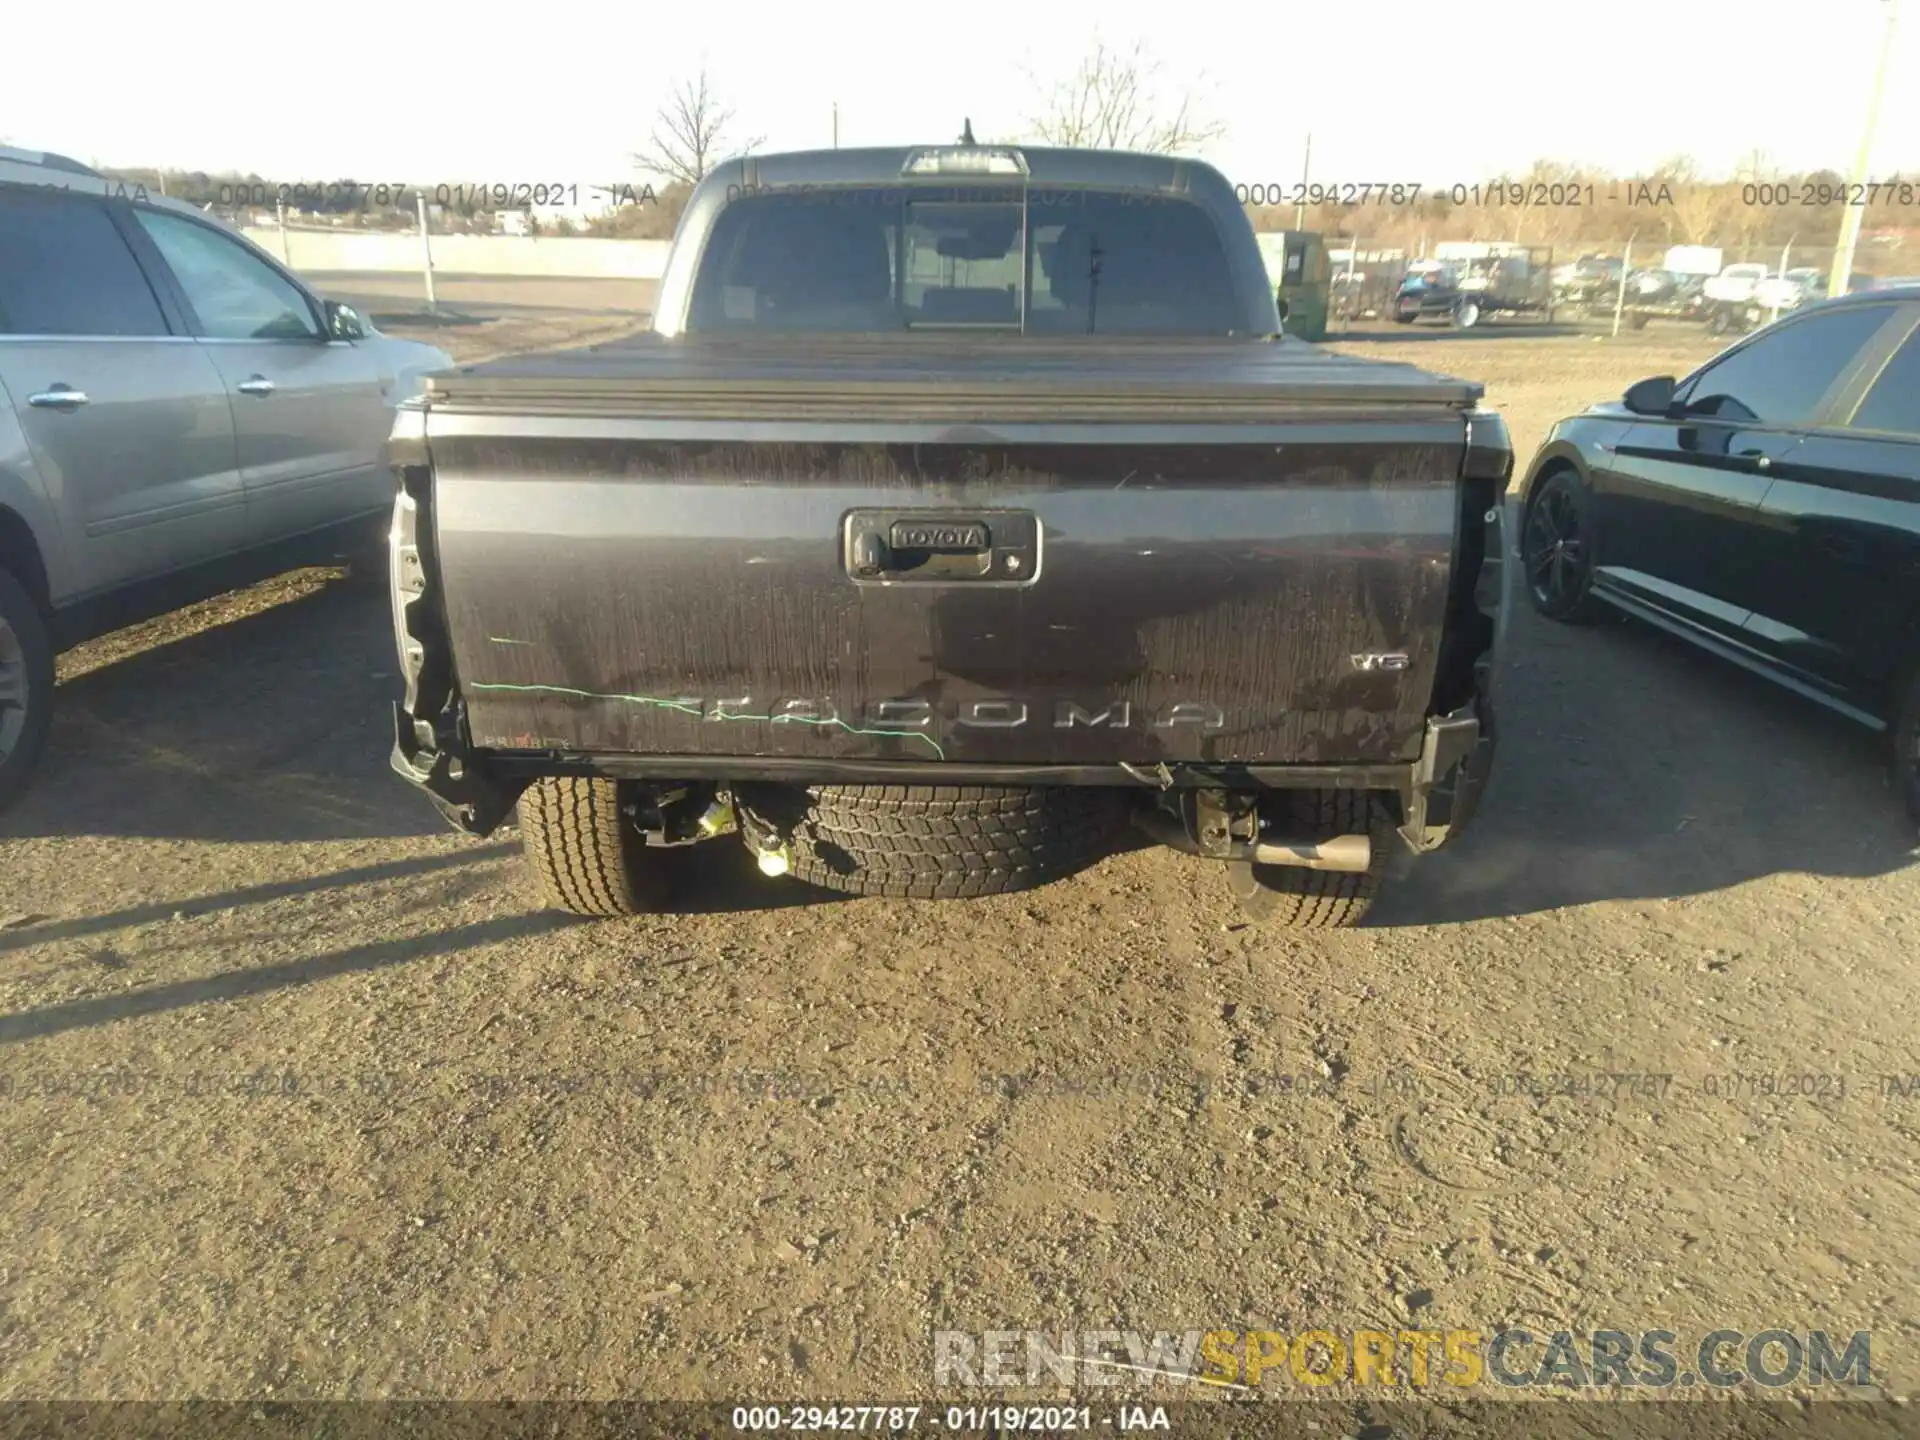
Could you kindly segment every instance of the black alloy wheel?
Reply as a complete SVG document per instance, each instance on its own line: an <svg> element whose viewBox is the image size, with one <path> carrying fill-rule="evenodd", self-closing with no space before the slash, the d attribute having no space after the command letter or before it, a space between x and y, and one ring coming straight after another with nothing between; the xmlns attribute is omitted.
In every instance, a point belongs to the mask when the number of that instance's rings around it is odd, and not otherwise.
<svg viewBox="0 0 1920 1440"><path fill-rule="evenodd" d="M1529 503L1520 543L1528 593L1537 612L1558 621L1575 623L1591 619L1596 613L1591 594L1593 558L1589 494L1577 474L1570 470L1558 470L1541 481Z"/></svg>

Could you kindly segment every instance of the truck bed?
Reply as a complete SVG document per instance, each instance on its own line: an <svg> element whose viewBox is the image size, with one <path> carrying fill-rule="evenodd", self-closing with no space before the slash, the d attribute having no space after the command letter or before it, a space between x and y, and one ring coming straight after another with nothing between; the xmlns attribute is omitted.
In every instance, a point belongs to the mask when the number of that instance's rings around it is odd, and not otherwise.
<svg viewBox="0 0 1920 1440"><path fill-rule="evenodd" d="M427 581L445 620L472 745L482 751L691 757L722 757L1004 764L1207 762L1282 764L1406 761L1420 751L1465 532L1487 507L1460 482L1474 384L1282 341L1064 341L929 334L633 342L560 356L494 362L434 378L413 451L396 430L396 463L413 466L434 552ZM853 559L861 526L879 535L979 540L979 562L930 548L933 567L864 579Z"/></svg>

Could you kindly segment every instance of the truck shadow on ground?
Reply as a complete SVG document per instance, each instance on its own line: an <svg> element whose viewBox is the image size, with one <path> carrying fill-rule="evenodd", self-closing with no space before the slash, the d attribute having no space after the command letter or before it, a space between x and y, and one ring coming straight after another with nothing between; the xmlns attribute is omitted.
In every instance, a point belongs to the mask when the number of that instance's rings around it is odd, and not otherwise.
<svg viewBox="0 0 1920 1440"><path fill-rule="evenodd" d="M1892 786L1883 739L1652 627L1625 620L1584 629L1555 626L1534 616L1521 600L1500 698L1500 751L1480 815L1456 846L1414 863L1375 905L1372 923L1386 925L1456 922L1620 899L1664 899L1713 892L1782 871L1858 879L1889 874L1915 864L1917 834Z"/></svg>

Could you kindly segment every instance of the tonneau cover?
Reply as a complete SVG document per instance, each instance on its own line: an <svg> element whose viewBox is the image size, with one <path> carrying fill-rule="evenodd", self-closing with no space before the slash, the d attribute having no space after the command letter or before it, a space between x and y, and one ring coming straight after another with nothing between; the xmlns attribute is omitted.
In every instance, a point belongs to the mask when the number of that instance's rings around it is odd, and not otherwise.
<svg viewBox="0 0 1920 1440"><path fill-rule="evenodd" d="M1480 399L1484 387L1401 363L1361 360L1296 341L1089 337L1069 339L967 334L948 330L882 336L801 334L661 338L650 336L574 351L466 366L429 379L430 410L528 415L626 416L651 419L1221 422L1328 414L1468 407Z"/></svg>

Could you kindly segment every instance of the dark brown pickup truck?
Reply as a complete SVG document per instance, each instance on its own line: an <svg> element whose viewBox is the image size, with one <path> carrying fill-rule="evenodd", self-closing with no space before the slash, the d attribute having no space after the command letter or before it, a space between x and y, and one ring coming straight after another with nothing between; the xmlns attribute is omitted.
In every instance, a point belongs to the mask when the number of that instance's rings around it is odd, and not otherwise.
<svg viewBox="0 0 1920 1440"><path fill-rule="evenodd" d="M1499 507L1513 459L1505 429L1471 384L1284 340L1254 235L1224 180L1207 166L1159 156L975 148L787 155L730 162L702 183L677 234L651 336L626 344L439 375L395 425L394 604L408 694L398 707L395 764L464 829L485 835L518 803L521 833L552 902L586 914L626 913L661 903L657 847L737 833L769 871L852 892L933 898L983 894L1040 882L1100 855L1128 825L1233 869L1235 891L1255 913L1299 924L1349 924L1365 912L1393 837L1417 852L1441 845L1469 818L1491 763L1494 652L1507 602Z"/></svg>

